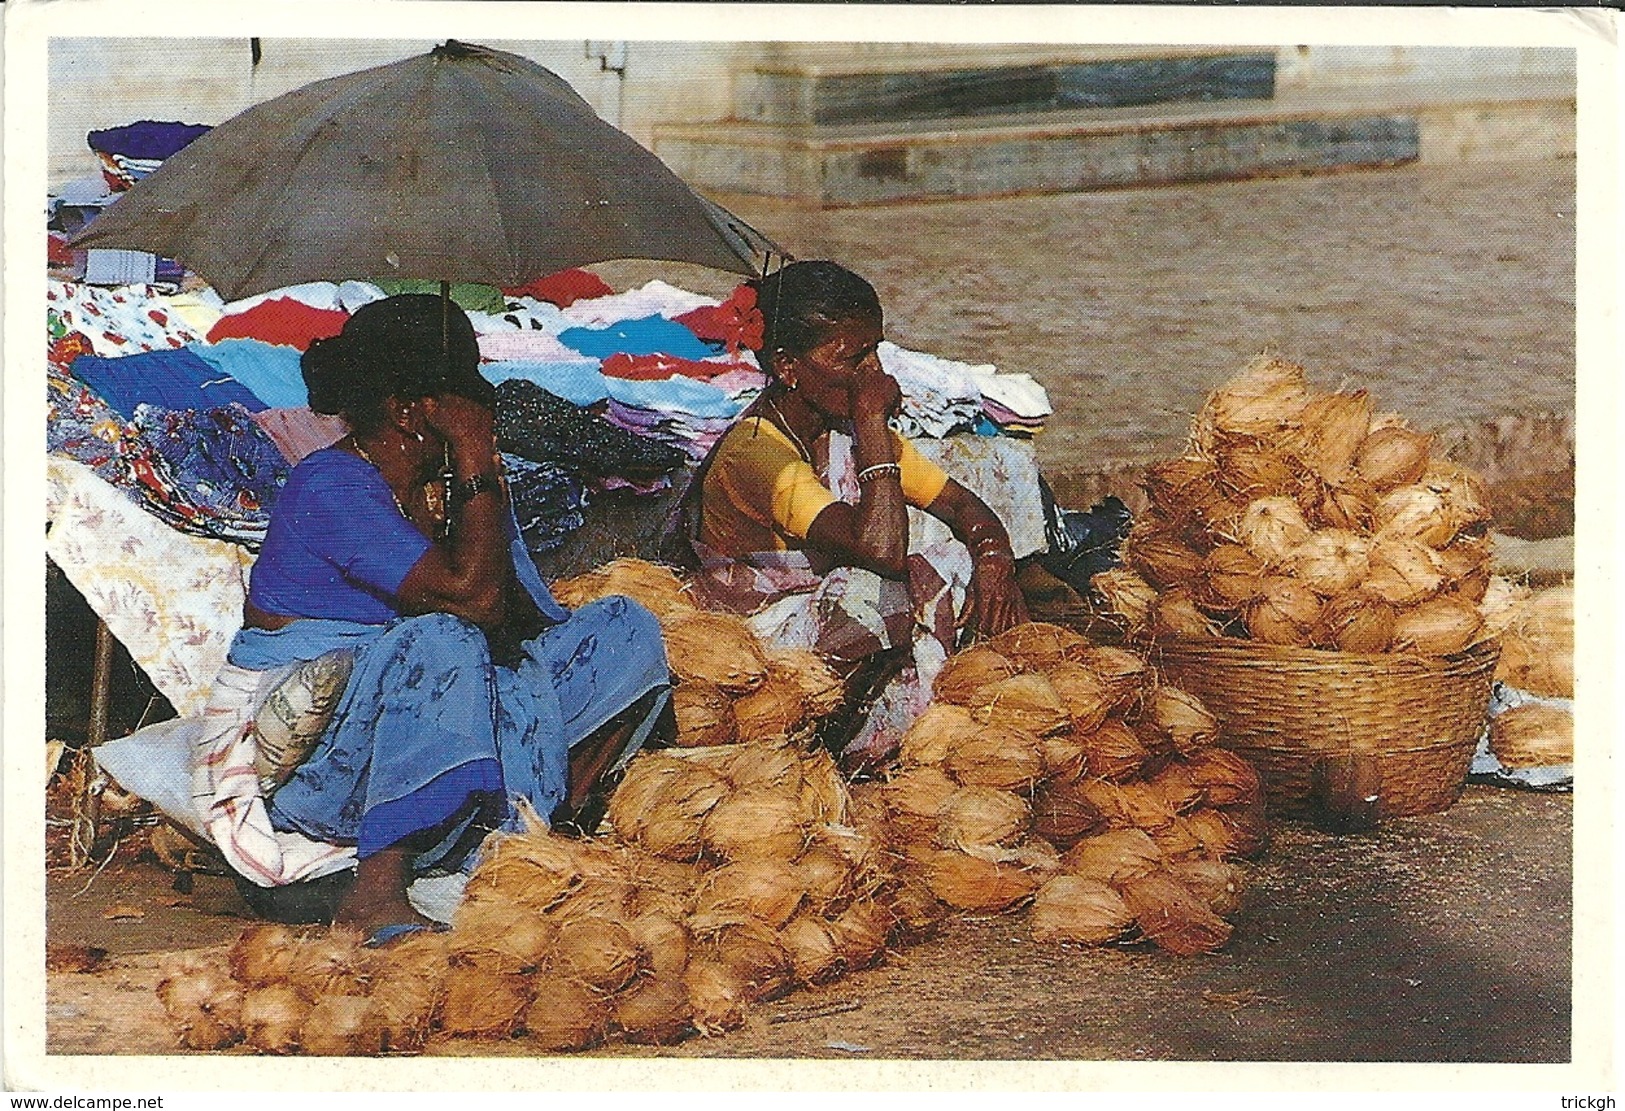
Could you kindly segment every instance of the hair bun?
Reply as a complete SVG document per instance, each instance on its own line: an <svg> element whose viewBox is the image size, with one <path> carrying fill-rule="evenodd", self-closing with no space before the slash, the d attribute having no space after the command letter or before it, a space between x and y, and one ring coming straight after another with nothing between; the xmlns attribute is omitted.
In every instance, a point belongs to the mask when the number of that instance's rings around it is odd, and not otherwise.
<svg viewBox="0 0 1625 1111"><path fill-rule="evenodd" d="M316 414L337 415L349 409L353 398L356 376L351 365L349 346L342 335L314 340L301 357L301 370L308 394L308 405Z"/></svg>

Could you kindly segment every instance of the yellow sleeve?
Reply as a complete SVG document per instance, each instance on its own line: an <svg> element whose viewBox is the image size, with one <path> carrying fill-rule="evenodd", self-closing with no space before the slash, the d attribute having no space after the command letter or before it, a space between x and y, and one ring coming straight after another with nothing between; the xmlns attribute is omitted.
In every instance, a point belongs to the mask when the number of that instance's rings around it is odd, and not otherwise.
<svg viewBox="0 0 1625 1111"><path fill-rule="evenodd" d="M782 538L804 539L816 515L836 499L778 430L767 421L747 418L727 434L710 466L705 488L707 542L732 555L783 547Z"/></svg>
<svg viewBox="0 0 1625 1111"><path fill-rule="evenodd" d="M893 436L896 443L902 491L908 504L924 510L936 499L946 485L949 476L938 465L922 456L911 442L894 432Z"/></svg>
<svg viewBox="0 0 1625 1111"><path fill-rule="evenodd" d="M822 484L811 466L798 458L783 465L772 485L772 517L779 528L796 539L806 539L812 523L823 509L837 500L831 491Z"/></svg>

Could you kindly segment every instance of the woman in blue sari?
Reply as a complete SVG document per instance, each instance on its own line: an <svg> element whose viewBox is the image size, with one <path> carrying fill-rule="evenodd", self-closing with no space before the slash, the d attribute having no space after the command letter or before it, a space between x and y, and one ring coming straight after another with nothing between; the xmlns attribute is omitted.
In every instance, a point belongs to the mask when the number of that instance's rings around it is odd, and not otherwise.
<svg viewBox="0 0 1625 1111"><path fill-rule="evenodd" d="M626 598L607 598L571 613L556 604L519 541L502 482L493 435L493 389L480 375L473 327L460 309L433 296L407 295L372 303L352 316L339 336L313 344L302 361L312 410L345 416L353 432L339 443L300 461L280 496L249 587L244 626L230 653L230 664L261 672L338 652L353 652L353 667L333 718L313 751L270 796L266 804L273 828L335 845L356 846L355 882L340 904L335 919L381 937L426 924L405 898L415 869L456 865L485 830L507 822L527 803L542 815L570 822L591 809L593 789L664 723L670 677L657 623L646 610Z"/></svg>

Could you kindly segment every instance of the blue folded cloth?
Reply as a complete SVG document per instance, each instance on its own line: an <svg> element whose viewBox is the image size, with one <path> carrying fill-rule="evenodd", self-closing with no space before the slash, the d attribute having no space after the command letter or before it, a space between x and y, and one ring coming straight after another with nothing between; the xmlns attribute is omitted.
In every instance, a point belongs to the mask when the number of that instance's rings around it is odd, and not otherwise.
<svg viewBox="0 0 1625 1111"><path fill-rule="evenodd" d="M72 375L89 385L112 409L128 420L134 417L137 405L145 403L168 410L208 409L236 403L254 413L270 407L246 387L185 347L109 358L87 354L77 357L70 368Z"/></svg>
<svg viewBox="0 0 1625 1111"><path fill-rule="evenodd" d="M301 354L296 348L243 338L223 340L217 343L192 343L186 348L212 366L220 373L236 379L269 408L297 408L308 404L308 391L303 379L300 362Z"/></svg>
<svg viewBox="0 0 1625 1111"><path fill-rule="evenodd" d="M717 355L723 348L719 345L712 345L703 341L683 324L655 315L622 321L600 328L577 327L564 330L558 337L560 342L584 354L601 359L620 353L631 355L665 354L682 358L698 360Z"/></svg>

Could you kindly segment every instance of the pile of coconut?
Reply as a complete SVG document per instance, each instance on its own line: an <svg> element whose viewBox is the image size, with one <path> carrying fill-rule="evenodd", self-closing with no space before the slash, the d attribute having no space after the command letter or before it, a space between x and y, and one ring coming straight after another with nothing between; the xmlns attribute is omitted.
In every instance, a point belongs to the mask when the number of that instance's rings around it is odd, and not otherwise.
<svg viewBox="0 0 1625 1111"><path fill-rule="evenodd" d="M1377 413L1366 390L1314 391L1300 366L1262 355L1210 396L1195 419L1185 455L1152 465L1143 481L1151 509L1137 521L1124 547L1125 567L1098 575L1092 584L1129 633L1161 639L1245 638L1273 644L1368 653L1398 652L1440 657L1460 652L1504 629L1517 593L1510 582L1491 575L1490 512L1480 478L1432 452L1432 440L1395 413Z"/></svg>
<svg viewBox="0 0 1625 1111"><path fill-rule="evenodd" d="M1236 910L1243 876L1231 862L1262 850L1266 830L1259 776L1243 758L1216 746L1217 722L1194 696L1159 682L1139 655L1092 643L1069 629L1031 622L953 656L934 683L934 703L902 739L899 769L884 783L854 790L859 829L876 829L888 847L903 857L902 886L915 888L911 906L931 897L958 911L1001 913L1031 903L1030 926L1038 940L1100 944L1122 940L1148 940L1176 954L1196 954L1220 947L1231 934L1223 915Z"/></svg>
<svg viewBox="0 0 1625 1111"><path fill-rule="evenodd" d="M665 566L625 557L577 577L556 582L552 591L565 606L577 608L608 595L626 595L648 608L660 622L670 664L677 681L673 696L678 728L677 745L684 747L705 747L729 744L743 738L799 735L839 704L843 692L841 682L815 653L802 649L764 647L739 616L699 609L681 578Z"/></svg>
<svg viewBox="0 0 1625 1111"><path fill-rule="evenodd" d="M1515 769L1573 764L1574 754L1572 699L1574 695L1574 588L1565 584L1527 595L1510 607L1495 676L1496 680L1529 697L1491 717L1489 747L1503 766Z"/></svg>

